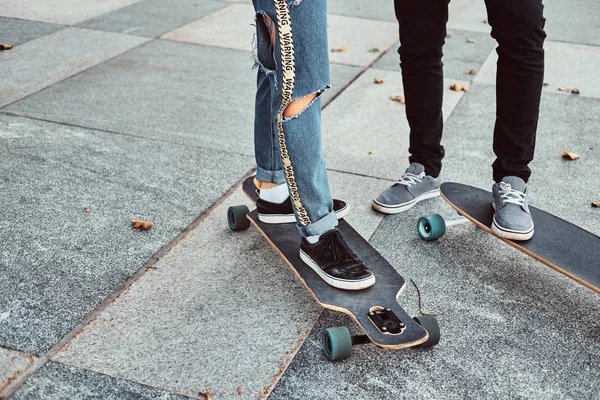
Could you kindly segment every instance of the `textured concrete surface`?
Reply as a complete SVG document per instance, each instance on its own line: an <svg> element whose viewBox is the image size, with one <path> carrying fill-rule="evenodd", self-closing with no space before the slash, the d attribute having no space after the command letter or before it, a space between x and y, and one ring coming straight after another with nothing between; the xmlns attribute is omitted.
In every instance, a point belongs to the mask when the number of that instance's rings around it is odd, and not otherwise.
<svg viewBox="0 0 600 400"><path fill-rule="evenodd" d="M32 0L25 2L18 0L3 0L0 15L7 17L61 24L66 25L75 24L104 13L141 1L142 0L108 0L88 2L83 2L79 0L62 0L59 7L54 2L46 0Z"/></svg>
<svg viewBox="0 0 600 400"><path fill-rule="evenodd" d="M167 33L161 37L164 39L234 49L245 51L252 51L252 40L253 36L256 31L253 25L255 13L252 4L244 3L246 4L232 4L210 15L210 18L204 18L191 23ZM231 26L236 26L236 29L231 29Z"/></svg>
<svg viewBox="0 0 600 400"><path fill-rule="evenodd" d="M0 17L0 43L10 44L14 46L21 44L64 28L64 27L60 25L15 19Z"/></svg>
<svg viewBox="0 0 600 400"><path fill-rule="evenodd" d="M362 0L328 0L327 5L329 14L340 15L368 19L372 19L395 22L396 18L394 10L394 5L393 1L383 0L371 0L367 2Z"/></svg>
<svg viewBox="0 0 600 400"><path fill-rule="evenodd" d="M346 47L346 51L337 51L331 52L329 56L330 62L366 67L373 62L398 39L398 31L397 24L390 22L334 15L330 15L328 19L328 40L330 49L334 50ZM348 36L348 32L354 33Z"/></svg>
<svg viewBox="0 0 600 400"><path fill-rule="evenodd" d="M4 77L0 85L0 108L17 100L40 90L101 62L111 58L143 43L146 39L112 33L95 31L76 28L67 28L26 43L11 50L0 53L0 76ZM102 45L110 42L110 46Z"/></svg>
<svg viewBox="0 0 600 400"><path fill-rule="evenodd" d="M226 6L223 2L208 0L194 2L187 0L171 0L167 2L160 0L145 0L83 22L81 26L87 28L104 30L141 36L155 37L207 15Z"/></svg>
<svg viewBox="0 0 600 400"><path fill-rule="evenodd" d="M447 26L449 30L463 30L486 33L488 33L492 30L487 22L487 11L485 5L485 1L477 0L451 0L449 4L449 20Z"/></svg>
<svg viewBox="0 0 600 400"><path fill-rule="evenodd" d="M36 357L32 355L0 347L0 392L23 373L25 371L35 362ZM8 314L4 313L0 315L0 325L4 319L8 318Z"/></svg>
<svg viewBox="0 0 600 400"><path fill-rule="evenodd" d="M393 181L360 176L341 172L329 171L329 179L331 188L334 198L338 198L347 202L351 206L351 211L345 218L361 235L368 240L376 230L383 219L383 215L372 210L371 204L374 194L382 191L393 184Z"/></svg>
<svg viewBox="0 0 600 400"><path fill-rule="evenodd" d="M252 228L243 232L232 232L227 228L226 211L230 205L250 204L239 188L204 221L129 289L91 323L54 358L61 362L193 396L197 392L212 392L218 398L261 398L266 395L312 327L320 309L290 269L259 232Z"/></svg>
<svg viewBox="0 0 600 400"><path fill-rule="evenodd" d="M254 114L255 72L251 71L252 63L250 54L225 49L209 48L165 41L153 41L17 103L4 109L17 114L154 139L238 153L253 155L252 121ZM47 107L50 102L54 107Z"/></svg>
<svg viewBox="0 0 600 400"><path fill-rule="evenodd" d="M403 95L401 73L396 71L369 69L333 102L323 111L323 144L329 168L342 171L394 180L398 179L408 165L408 136L409 128L406 119L404 106L388 97L395 95ZM444 115L448 117L464 93L457 92L445 89ZM380 85L374 83L375 78L383 79L384 83ZM447 88L454 81L444 80ZM456 83L467 84L461 80Z"/></svg>
<svg viewBox="0 0 600 400"><path fill-rule="evenodd" d="M64 400L105 399L137 399L170 400L187 399L188 397L127 381L56 363L50 362L41 369L24 384L11 398L31 400L43 399Z"/></svg>
<svg viewBox="0 0 600 400"><path fill-rule="evenodd" d="M0 254L0 284L3 294L0 298L0 314L9 316L0 323L0 345L34 354L41 354L48 350L73 328L78 322L211 204L251 167L252 159L240 155L201 151L193 147L166 145L160 142L64 126L16 117L0 116L0 196L2 203L0 210L0 240L3 244ZM155 226L147 233L130 228L133 217L153 222Z"/></svg>
<svg viewBox="0 0 600 400"><path fill-rule="evenodd" d="M571 89L576 88L580 90L580 96L600 98L600 81L596 80L597 66L600 61L600 47L595 46L561 43L547 40L544 45L546 65L544 81L549 84L543 88L545 92L557 92L559 88L566 88ZM497 54L493 51L474 80L478 82L495 84Z"/></svg>
<svg viewBox="0 0 600 400"><path fill-rule="evenodd" d="M594 0L563 0L559 1L548 1L544 3L544 15L546 19L546 24L545 29L548 35L548 39L552 40L583 44L596 45L600 45L600 36L598 33L598 23L597 16L600 15L600 3Z"/></svg>
<svg viewBox="0 0 600 400"><path fill-rule="evenodd" d="M396 23L334 15L329 15L328 22L328 37L330 50L346 47L347 51L343 52L330 52L330 62L359 66L365 66L376 59L379 55L397 40L397 25ZM172 31L161 37L165 39L234 49L246 51L251 51L251 41L256 29L252 26L254 19L254 8L247 4L233 4L215 13L208 18L204 18ZM230 29L231 23L239 27L235 29ZM348 35L347 31L353 31L354 35ZM380 49L375 52L368 51L375 48Z"/></svg>
<svg viewBox="0 0 600 400"><path fill-rule="evenodd" d="M446 38L446 42L443 49L444 77L448 79L471 80L476 74L471 75L466 73L467 69L472 69L477 73L497 44L489 35L484 33L459 30L452 30L450 36ZM386 54L373 65L374 68L396 71L400 71L398 50L399 42L396 42ZM475 40L475 43L468 43L467 39Z"/></svg>
<svg viewBox="0 0 600 400"><path fill-rule="evenodd" d="M330 82L331 88L325 91L322 95L322 104L325 108L329 102L337 95L342 92L351 81L357 77L359 73L363 70L359 67L330 63Z"/></svg>

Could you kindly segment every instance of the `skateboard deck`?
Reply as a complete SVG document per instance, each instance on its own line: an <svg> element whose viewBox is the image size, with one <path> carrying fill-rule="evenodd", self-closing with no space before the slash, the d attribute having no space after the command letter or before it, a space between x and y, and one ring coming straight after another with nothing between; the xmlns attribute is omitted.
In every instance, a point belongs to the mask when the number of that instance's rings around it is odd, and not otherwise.
<svg viewBox="0 0 600 400"><path fill-rule="evenodd" d="M514 241L507 239L499 238L519 250L596 292L600 293L600 237L551 214L530 206L531 214L534 222L535 232L532 238L527 241ZM443 183L440 188L443 199L450 204L453 208L480 228L497 237L490 228L494 212L492 205L492 196L490 192L466 185L457 183Z"/></svg>
<svg viewBox="0 0 600 400"><path fill-rule="evenodd" d="M428 332L404 311L397 302L406 285L404 278L355 230L344 220L339 220L338 228L349 245L372 271L376 278L376 283L369 288L357 291L337 289L328 285L307 265L300 259L299 254L301 239L295 223L281 224L265 224L258 220L257 209L246 215L251 222L264 236L282 257L315 299L322 307L344 313L352 317L373 344L389 350L416 346L428 340ZM381 309L390 311L406 326L399 334L384 333L372 321L368 313ZM259 197L252 177L248 177L243 184L243 189L247 196L255 203Z"/></svg>

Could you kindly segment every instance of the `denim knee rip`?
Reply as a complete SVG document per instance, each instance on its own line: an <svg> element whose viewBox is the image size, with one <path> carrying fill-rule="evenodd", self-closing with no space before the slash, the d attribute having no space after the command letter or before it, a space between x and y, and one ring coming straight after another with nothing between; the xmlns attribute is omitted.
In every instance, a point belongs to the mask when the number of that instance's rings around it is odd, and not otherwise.
<svg viewBox="0 0 600 400"><path fill-rule="evenodd" d="M277 76L276 72L277 68L276 60L273 53L273 46L271 40L272 33L271 29L274 29L272 20L270 27L267 21L268 17L266 13L260 10L255 17L255 23L256 31L253 39L252 48L254 61L253 70L259 68L264 71L266 75L272 77L277 90Z"/></svg>
<svg viewBox="0 0 600 400"><path fill-rule="evenodd" d="M294 101L299 100L303 98L311 96L312 94L316 94L315 98L305 107L298 113L290 117L285 118L282 118L282 122L286 122L293 119L299 118L305 110L312 106L323 93L325 90L330 88L332 86L328 85L327 85L306 96L295 99L290 102L290 103Z"/></svg>

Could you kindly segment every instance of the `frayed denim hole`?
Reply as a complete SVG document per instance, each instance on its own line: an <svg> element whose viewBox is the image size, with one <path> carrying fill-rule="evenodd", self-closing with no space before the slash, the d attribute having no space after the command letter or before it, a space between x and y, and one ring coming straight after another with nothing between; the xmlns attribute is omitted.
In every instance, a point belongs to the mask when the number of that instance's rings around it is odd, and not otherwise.
<svg viewBox="0 0 600 400"><path fill-rule="evenodd" d="M253 50L255 61L254 68L261 68L268 74L275 74L276 66L273 47L271 41L271 33L269 27L265 21L266 15L263 11L256 14L256 31L253 42Z"/></svg>
<svg viewBox="0 0 600 400"><path fill-rule="evenodd" d="M325 90L330 88L330 85L328 85L324 87L315 92L313 92L306 96L303 96L306 97L310 96L314 93L316 93L316 95L314 99L304 108L297 114L290 117L286 118L282 116L282 122L284 123L291 120L298 118L302 115L302 113L311 107L323 93ZM300 99L303 98L303 97L297 99L293 99L292 102Z"/></svg>

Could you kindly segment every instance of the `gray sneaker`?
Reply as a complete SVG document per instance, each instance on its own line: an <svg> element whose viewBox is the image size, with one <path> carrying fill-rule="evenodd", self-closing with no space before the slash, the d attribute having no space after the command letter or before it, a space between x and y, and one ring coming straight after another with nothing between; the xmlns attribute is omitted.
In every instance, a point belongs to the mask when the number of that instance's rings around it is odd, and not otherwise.
<svg viewBox="0 0 600 400"><path fill-rule="evenodd" d="M424 166L418 163L412 163L401 178L392 186L379 195L372 203L373 209L386 214L396 214L405 211L409 209L422 200L429 199L440 195L439 188L442 182L441 175L436 178L426 175L424 171Z"/></svg>
<svg viewBox="0 0 600 400"><path fill-rule="evenodd" d="M528 205L527 195L527 185L521 178L514 176L508 176L503 178L499 184L494 183L492 190L493 199L492 204L495 211L492 224L492 229L495 234L501 237L513 240L528 240L534 235L534 225Z"/></svg>

